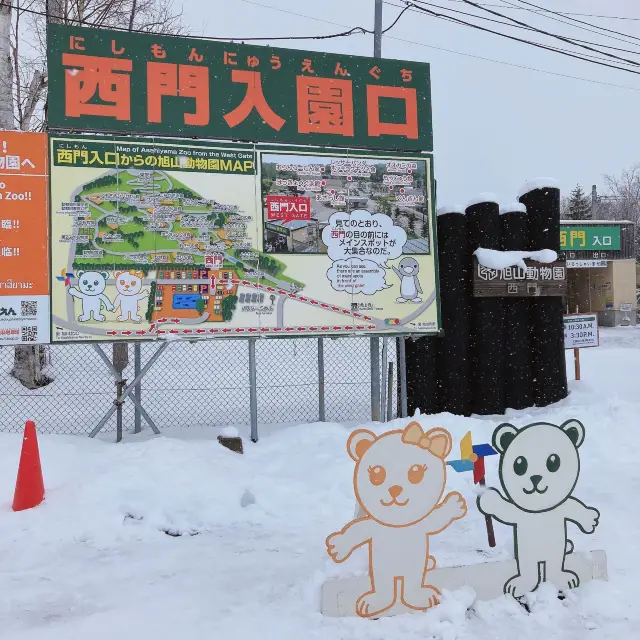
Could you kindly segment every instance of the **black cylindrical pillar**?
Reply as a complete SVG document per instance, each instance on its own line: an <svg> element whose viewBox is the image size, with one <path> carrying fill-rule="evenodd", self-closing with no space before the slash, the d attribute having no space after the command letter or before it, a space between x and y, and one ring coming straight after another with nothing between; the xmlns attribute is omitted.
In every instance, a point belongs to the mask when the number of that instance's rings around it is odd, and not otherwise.
<svg viewBox="0 0 640 640"><path fill-rule="evenodd" d="M534 400L537 406L545 406L565 398L568 393L565 363L563 316L563 302L561 297L539 297L530 301L530 341L531 365ZM551 249L560 253L560 190L552 179L539 179L528 183L521 190L520 202L526 206L529 226L529 246L530 250Z"/></svg>
<svg viewBox="0 0 640 640"><path fill-rule="evenodd" d="M504 350L505 402L506 408L521 409L530 407L534 404L531 387L531 373L530 360L528 356L530 347L529 332L529 300L525 298L505 298L503 302L504 306ZM506 251L524 251L528 249L528 222L525 205L518 203L514 203L500 208L502 235L501 250Z"/></svg>
<svg viewBox="0 0 640 640"><path fill-rule="evenodd" d="M405 340L406 360L407 398L408 416L413 416L417 408L423 414L434 414L440 411L439 393L437 374L437 362L438 342L441 338L433 337L422 337L415 340L411 339Z"/></svg>
<svg viewBox="0 0 640 640"><path fill-rule="evenodd" d="M504 380L503 303L501 298L472 298L471 307L471 337L470 342L472 358L472 412L483 415L501 414L505 411ZM501 225L498 205L494 194L482 194L477 198L468 204L466 211L467 235L470 267L475 270L477 263L472 253L479 248L501 250Z"/></svg>
<svg viewBox="0 0 640 640"><path fill-rule="evenodd" d="M471 401L469 381L471 366L469 347L470 325L469 321L470 307L469 282L470 274L467 241L466 219L463 208L458 206L444 206L438 209L437 221L438 235L438 255L442 325L445 335L438 340L438 350L437 367L441 410L458 415L470 415Z"/></svg>

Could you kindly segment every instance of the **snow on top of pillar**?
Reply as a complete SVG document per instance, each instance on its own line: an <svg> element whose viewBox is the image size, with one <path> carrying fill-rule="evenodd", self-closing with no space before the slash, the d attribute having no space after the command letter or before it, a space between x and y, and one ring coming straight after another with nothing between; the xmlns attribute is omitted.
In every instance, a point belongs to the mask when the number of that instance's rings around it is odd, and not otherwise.
<svg viewBox="0 0 640 640"><path fill-rule="evenodd" d="M494 193L490 192L484 192L473 198L467 203L467 208L471 207L478 204L485 203L494 203L498 204L498 198Z"/></svg>
<svg viewBox="0 0 640 640"><path fill-rule="evenodd" d="M455 205L443 205L437 209L437 216L444 215L451 213L456 213L465 214L465 209L460 205L453 204Z"/></svg>
<svg viewBox="0 0 640 640"><path fill-rule="evenodd" d="M519 191L518 196L519 198L532 191L537 189L552 188L559 189L559 185L558 181L553 178L545 177L536 178L529 180L523 185Z"/></svg>
<svg viewBox="0 0 640 640"><path fill-rule="evenodd" d="M480 265L486 268L498 270L502 270L514 266L518 266L524 269L528 268L523 259L530 259L540 263L551 263L556 261L558 256L555 251L548 249L544 249L537 251L501 251L483 248L478 248L474 253Z"/></svg>
<svg viewBox="0 0 640 640"><path fill-rule="evenodd" d="M509 204L500 206L500 216L508 213L527 213L527 209L525 205L519 202L515 202Z"/></svg>

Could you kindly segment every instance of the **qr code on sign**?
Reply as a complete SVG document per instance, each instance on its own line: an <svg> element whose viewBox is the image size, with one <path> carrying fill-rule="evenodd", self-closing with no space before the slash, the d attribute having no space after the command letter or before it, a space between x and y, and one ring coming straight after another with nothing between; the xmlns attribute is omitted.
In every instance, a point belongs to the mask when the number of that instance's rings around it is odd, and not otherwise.
<svg viewBox="0 0 640 640"><path fill-rule="evenodd" d="M38 336L38 330L37 326L32 326L28 327L21 327L21 334L22 342L37 342Z"/></svg>
<svg viewBox="0 0 640 640"><path fill-rule="evenodd" d="M21 301L21 317L37 317L37 308L38 304L37 301Z"/></svg>

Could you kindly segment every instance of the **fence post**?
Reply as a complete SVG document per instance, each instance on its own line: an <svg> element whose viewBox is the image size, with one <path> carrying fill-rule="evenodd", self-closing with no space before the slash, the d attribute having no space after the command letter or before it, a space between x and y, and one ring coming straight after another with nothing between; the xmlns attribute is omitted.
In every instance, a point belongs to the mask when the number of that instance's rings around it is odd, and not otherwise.
<svg viewBox="0 0 640 640"><path fill-rule="evenodd" d="M138 340L134 345L134 379L139 376L141 368L141 345ZM137 404L135 406L134 433L140 433L142 429L141 422L141 414ZM138 402L141 403L141 381L137 382L134 393Z"/></svg>
<svg viewBox="0 0 640 640"><path fill-rule="evenodd" d="M319 422L325 422L325 380L324 357L324 347L323 338L318 338L318 388L319 410Z"/></svg>
<svg viewBox="0 0 640 640"><path fill-rule="evenodd" d="M407 400L406 351L405 337L401 337L399 340L398 374L400 379L401 395L401 417L406 418L408 413Z"/></svg>
<svg viewBox="0 0 640 640"><path fill-rule="evenodd" d="M379 337L370 337L370 359L371 369L370 373L371 395L371 420L375 422L380 422L380 383L381 377L380 366Z"/></svg>
<svg viewBox="0 0 640 640"><path fill-rule="evenodd" d="M382 421L386 421L387 407L387 388L388 390L387 381L388 357L388 337L382 337L382 361L380 369L381 385L381 396L380 407L381 405L380 413Z"/></svg>
<svg viewBox="0 0 640 640"><path fill-rule="evenodd" d="M256 339L252 337L249 341L249 372L250 394L250 414L251 436L252 442L257 443L259 438L258 435L257 397L257 380L256 357Z"/></svg>
<svg viewBox="0 0 640 640"><path fill-rule="evenodd" d="M393 419L393 388L394 372L393 361L388 363L387 395L386 418L387 423Z"/></svg>

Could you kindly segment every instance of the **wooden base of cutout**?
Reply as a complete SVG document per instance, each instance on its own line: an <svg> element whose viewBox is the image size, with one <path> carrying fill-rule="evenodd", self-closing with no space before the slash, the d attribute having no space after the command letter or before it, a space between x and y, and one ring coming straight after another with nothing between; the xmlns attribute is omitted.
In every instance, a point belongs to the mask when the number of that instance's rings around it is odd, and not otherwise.
<svg viewBox="0 0 640 640"><path fill-rule="evenodd" d="M491 600L502 596L505 583L517 573L516 559L465 566L441 568L428 573L428 582L440 590L454 591L465 586L473 587L478 600ZM321 610L322 614L331 617L341 617L356 616L355 605L358 598L372 588L369 575L349 578L329 580L323 585ZM594 579L607 580L607 560L605 551L593 551L589 553L574 553L567 556L565 562L565 569L573 571L578 575L582 584ZM417 613L398 602L390 609L382 613L379 617L397 615L403 613Z"/></svg>

